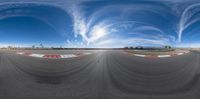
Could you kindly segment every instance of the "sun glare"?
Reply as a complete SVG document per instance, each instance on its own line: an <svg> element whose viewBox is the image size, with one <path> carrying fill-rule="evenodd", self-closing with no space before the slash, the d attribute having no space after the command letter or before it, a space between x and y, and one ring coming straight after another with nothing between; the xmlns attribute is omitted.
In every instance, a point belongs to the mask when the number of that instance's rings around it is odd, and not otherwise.
<svg viewBox="0 0 200 99"><path fill-rule="evenodd" d="M98 28L94 28L92 34L91 39L90 37L90 42L93 42L101 38L106 35L107 31L106 29L101 27L96 27Z"/></svg>

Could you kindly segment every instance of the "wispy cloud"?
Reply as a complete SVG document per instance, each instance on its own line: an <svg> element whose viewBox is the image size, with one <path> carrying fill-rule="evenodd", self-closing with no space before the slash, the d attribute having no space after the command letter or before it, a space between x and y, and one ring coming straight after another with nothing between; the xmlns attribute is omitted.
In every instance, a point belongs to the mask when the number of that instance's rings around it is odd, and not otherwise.
<svg viewBox="0 0 200 99"><path fill-rule="evenodd" d="M195 17L195 15L197 16L200 11L199 6L200 8L200 3L197 3L190 5L185 8L181 16L180 21L178 25L178 41L181 42L182 36L184 32L184 30L188 28L190 26L196 22L200 20L200 19L199 17Z"/></svg>
<svg viewBox="0 0 200 99"><path fill-rule="evenodd" d="M50 5L61 8L66 11L66 13L70 15L72 19L73 23L73 30L75 39L81 37L81 40L75 41L77 40L65 40L65 44L70 47L78 47L83 46L81 47L94 46L108 46L116 44L121 45L119 46L126 45L137 45L148 44L163 45L175 43L178 41L179 43L182 41L182 37L185 29L189 27L200 20L197 13L200 12L199 6L200 8L200 3L192 4L187 6L180 11L179 12L178 8L170 7L171 6L166 4L171 3L177 4L176 3L188 2L191 0L162 0L164 1L156 0L151 0L149 1L163 3L163 5L161 6L157 4L152 3L148 4L148 3L143 4L137 3L131 3L127 4L119 3L108 4L100 7L96 10L92 12L87 16L86 12L83 7L86 5L82 4L87 1L94 1L94 0L33 0L2 0L0 2L0 10L2 10L18 6L22 6L28 5L32 3L42 5ZM163 19L170 20L172 19L166 15L171 15L177 18L180 18L180 21L178 21L178 27L170 27L173 28L177 28L177 35L172 35L166 31L161 29L158 25L150 20L138 19L139 16L135 18L139 14L143 15L147 12L155 16ZM26 14L21 14L14 11L13 10L12 15L8 12L2 16L0 18L3 18L11 16L25 15ZM43 18L37 17L46 22L53 27L51 23L48 23L48 20L44 20ZM117 38L113 39L114 35L119 35ZM179 13L175 13L177 9ZM137 36L139 37L134 37L133 35ZM95 0L96 2L100 0ZM168 23L173 23L172 21ZM143 17L147 18L144 15ZM125 37L128 35L129 37Z"/></svg>
<svg viewBox="0 0 200 99"><path fill-rule="evenodd" d="M200 43L180 43L176 45L176 47L185 48L200 48Z"/></svg>

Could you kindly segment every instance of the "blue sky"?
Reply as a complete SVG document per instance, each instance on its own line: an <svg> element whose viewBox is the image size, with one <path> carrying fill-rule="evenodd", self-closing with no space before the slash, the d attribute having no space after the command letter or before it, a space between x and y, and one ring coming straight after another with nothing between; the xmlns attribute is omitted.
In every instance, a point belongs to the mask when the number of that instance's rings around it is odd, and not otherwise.
<svg viewBox="0 0 200 99"><path fill-rule="evenodd" d="M200 2L197 0L130 0L73 0L36 0L32 1L22 0L0 0L0 47L11 45L17 47L31 46L34 45L38 46L42 43L46 47L50 47L52 46L57 47L61 46L66 47L113 47L136 46L160 46L169 45L177 47L200 47L200 32L199 34L200 26Z"/></svg>

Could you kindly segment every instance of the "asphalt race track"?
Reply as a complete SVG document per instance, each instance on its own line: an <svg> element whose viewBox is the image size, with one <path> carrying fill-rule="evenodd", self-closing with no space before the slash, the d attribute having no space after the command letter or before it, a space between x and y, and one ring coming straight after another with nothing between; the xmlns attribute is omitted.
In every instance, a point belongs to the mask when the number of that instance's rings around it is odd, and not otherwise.
<svg viewBox="0 0 200 99"><path fill-rule="evenodd" d="M200 53L194 51L184 55L167 58L149 58L137 57L124 52L125 51L108 51L97 51L90 55L80 57L64 59L49 59L37 58L19 55L12 53L4 52L0 52L0 99L200 99L200 82L199 67Z"/></svg>

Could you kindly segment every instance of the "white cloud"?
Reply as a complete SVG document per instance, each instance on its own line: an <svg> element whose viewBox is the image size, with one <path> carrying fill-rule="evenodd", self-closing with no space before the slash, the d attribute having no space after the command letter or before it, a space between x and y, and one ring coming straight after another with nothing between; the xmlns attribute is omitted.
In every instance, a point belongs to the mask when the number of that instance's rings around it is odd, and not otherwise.
<svg viewBox="0 0 200 99"><path fill-rule="evenodd" d="M175 46L177 47L184 48L189 48L187 47L192 48L200 48L200 43L179 43Z"/></svg>
<svg viewBox="0 0 200 99"><path fill-rule="evenodd" d="M91 44L99 46L106 46L116 44L122 45L133 44L140 44L145 43L162 45L169 44L172 42L175 42L176 38L175 36L168 35L163 31L155 27L151 26L144 26L135 28L134 32L132 33L138 32L139 35L141 29L141 31L148 30L153 30L159 32L151 37L155 39L137 38L129 38L125 39L125 40L121 38L117 39L108 38L102 39L104 37L110 34L117 32L124 31L119 29L123 29L125 30L133 28L132 24L136 23L140 23L142 24L145 22L138 21L120 20L122 16L120 14L125 12L126 11L130 13L131 11L131 14L138 11L144 10L155 11L153 10L158 8L154 7L150 10L151 6L146 6L146 5L134 7L133 6L132 4L128 4L124 5L123 4L115 5L111 5L103 7L99 10L94 12L91 16L85 16L85 11L83 11L80 4L85 1L95 1L93 0L31 0L1 0L0 3L0 10L7 8L11 8L17 6L21 6L19 5L7 5L11 3L16 4L21 4L26 5L26 3L33 3L40 4L51 5L59 7L63 9L68 13L70 14L73 19L73 30L75 34L75 37L80 36L83 38L83 42L73 41L66 41L65 43L72 47L83 46L88 46L84 44ZM178 41L181 41L182 34L185 28L189 27L190 25L199 20L199 18L194 18L191 22L187 22L190 17L194 15L198 12L200 11L199 9L194 11L191 12L193 13L188 13L189 11L190 10L196 7L199 7L200 4L194 4L196 5L192 5L185 9L181 18L179 26L178 35ZM112 12L113 9L118 10L119 14L119 16L114 16L110 18L110 17L97 22L97 19L104 15L105 15L105 11L107 13ZM163 1L176 2L182 2L182 0L165 0ZM119 25L121 24L121 28L116 28L113 26ZM107 21L111 19L115 20L115 22L113 22ZM4 17L8 17L9 15L7 16L5 15L0 18ZM194 44L190 46L197 45L199 44ZM154 38L159 37L158 40ZM8 15L11 12L7 12ZM160 1L158 0L152 0L155 1ZM129 22L130 24L125 24ZM183 0L186 1L190 1L188 0ZM17 16L17 12L13 12L16 13Z"/></svg>
<svg viewBox="0 0 200 99"><path fill-rule="evenodd" d="M196 14L200 12L200 3L194 3L196 4L192 4L185 8L181 15L179 24L178 25L178 33L177 31L178 35L178 41L181 42L183 33L185 29L186 29L190 26L196 22L200 20L199 16L196 17L194 16L199 14Z"/></svg>
<svg viewBox="0 0 200 99"><path fill-rule="evenodd" d="M164 40L160 39L162 40L156 39L152 39L138 38L130 38L128 39L123 41L123 43L127 43L128 42L130 44L142 45L146 44L153 45L169 45L170 43L168 41Z"/></svg>

